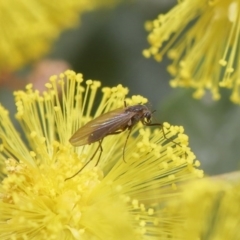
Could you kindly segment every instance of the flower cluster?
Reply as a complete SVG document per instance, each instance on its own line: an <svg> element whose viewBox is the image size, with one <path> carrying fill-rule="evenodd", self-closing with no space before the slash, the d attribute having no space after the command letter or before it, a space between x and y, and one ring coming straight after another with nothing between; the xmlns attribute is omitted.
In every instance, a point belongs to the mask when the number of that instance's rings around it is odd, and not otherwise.
<svg viewBox="0 0 240 240"><path fill-rule="evenodd" d="M171 82L172 87L191 87L195 89L194 97L201 98L204 94L206 89L212 91L213 99L217 100L220 98L219 87L232 88L231 100L235 103L240 103L240 82L239 77L240 73L239 60L240 14L239 10L240 2L239 0L204 1L200 0L193 1L189 0L179 1L179 4L166 14L160 14L156 20L146 23L146 27L150 32L148 38L150 48L143 51L145 57L153 56L159 62L166 53L174 61L168 68L169 72L175 77ZM166 40L167 44L163 44Z"/></svg>
<svg viewBox="0 0 240 240"><path fill-rule="evenodd" d="M239 180L235 181L226 181L216 178L205 178L205 179L192 182L182 186L182 193L180 197L177 201L174 199L168 203L168 214L172 213L172 218L178 218L179 220L176 224L172 224L175 231L175 237L178 239L190 240L195 239L240 239L239 225L240 223L239 219L240 209L239 203L240 199L240 189Z"/></svg>
<svg viewBox="0 0 240 240"><path fill-rule="evenodd" d="M123 159L123 147L126 140L126 134L111 135L104 138L102 145L103 152L99 163L96 167L97 156L78 175L66 181L65 180L79 170L92 156L98 143L79 147L73 147L68 140L75 131L94 117L119 107L124 107L124 99L127 105L146 103L147 99L140 96L126 97L128 90L120 85L111 88L105 87L99 91L101 83L97 81L88 80L84 82L81 74L77 74L72 71L67 71L58 76L52 76L46 86L46 90L42 94L28 85L25 91L15 92L17 111L16 116L22 127L28 143L25 143L12 125L7 112L1 105L0 110L0 159L2 168L1 173L2 181L0 187L0 239L132 239L157 239L171 236L173 230L170 224L175 221L167 213L164 205L169 199L176 198L182 193L177 188L181 182L202 177L203 172L197 169L199 163L188 146L188 138L183 132L183 128L164 123L164 136L161 128L153 130L138 123L135 127L129 138L125 151L125 163Z"/></svg>
<svg viewBox="0 0 240 240"><path fill-rule="evenodd" d="M22 2L17 0L10 0L8 1L0 1L0 8L1 16L0 25L0 36L1 34L0 43L0 71L10 71L18 69L28 62L38 59L48 52L52 42L57 38L63 29L73 27L79 24L79 16L85 12L104 6L112 6L117 4L118 0L105 0L100 2L95 0L86 0L58 1L54 0L49 2L43 0Z"/></svg>

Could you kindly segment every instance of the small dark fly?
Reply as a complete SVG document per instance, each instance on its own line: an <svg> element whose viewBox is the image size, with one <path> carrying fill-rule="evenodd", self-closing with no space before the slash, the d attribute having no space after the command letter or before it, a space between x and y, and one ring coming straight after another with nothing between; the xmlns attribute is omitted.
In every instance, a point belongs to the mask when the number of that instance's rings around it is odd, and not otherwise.
<svg viewBox="0 0 240 240"><path fill-rule="evenodd" d="M94 143L95 142L99 142L99 145L90 159L81 169L72 176L65 179L65 181L72 178L82 171L95 156L98 150L100 149L100 153L96 165L98 164L103 150L102 147L102 142L105 137L109 135L115 135L124 132L125 130L129 130L123 149L123 159L125 162L124 155L125 148L132 129L140 120L144 126L160 126L162 129L164 138L168 139L165 135L162 123L152 123L151 121L153 112L156 111L151 112L145 105L139 104L127 107L125 102L125 108L119 108L109 112L105 113L90 121L75 132L69 140L72 145L76 147ZM179 146L180 144L170 140Z"/></svg>

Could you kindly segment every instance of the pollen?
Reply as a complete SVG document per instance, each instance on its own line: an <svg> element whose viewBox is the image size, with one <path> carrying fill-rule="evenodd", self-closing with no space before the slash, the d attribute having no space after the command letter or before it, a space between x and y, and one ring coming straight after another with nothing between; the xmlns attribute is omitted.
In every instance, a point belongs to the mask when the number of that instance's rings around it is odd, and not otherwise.
<svg viewBox="0 0 240 240"><path fill-rule="evenodd" d="M134 199L133 201L132 199L132 204L134 209L138 209L139 207L138 203L139 204L138 200Z"/></svg>
<svg viewBox="0 0 240 240"><path fill-rule="evenodd" d="M93 83L93 81L91 80L87 80L86 83L86 85L92 85Z"/></svg>
<svg viewBox="0 0 240 240"><path fill-rule="evenodd" d="M51 89L52 88L52 84L48 83L46 83L45 86L46 88Z"/></svg>
<svg viewBox="0 0 240 240"><path fill-rule="evenodd" d="M150 216L154 214L154 209L150 208L148 210L148 215L150 215Z"/></svg>
<svg viewBox="0 0 240 240"><path fill-rule="evenodd" d="M142 227L145 227L146 226L146 222L142 220L139 225Z"/></svg>
<svg viewBox="0 0 240 240"><path fill-rule="evenodd" d="M36 157L36 153L34 151L30 151L31 158L32 157Z"/></svg>

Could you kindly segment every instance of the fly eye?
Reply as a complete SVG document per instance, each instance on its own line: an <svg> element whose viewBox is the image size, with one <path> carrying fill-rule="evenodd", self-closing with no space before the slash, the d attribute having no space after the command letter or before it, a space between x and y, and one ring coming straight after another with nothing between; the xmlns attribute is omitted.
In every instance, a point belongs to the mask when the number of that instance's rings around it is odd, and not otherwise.
<svg viewBox="0 0 240 240"><path fill-rule="evenodd" d="M147 122L150 123L151 121L151 114L149 113L148 112L145 116Z"/></svg>

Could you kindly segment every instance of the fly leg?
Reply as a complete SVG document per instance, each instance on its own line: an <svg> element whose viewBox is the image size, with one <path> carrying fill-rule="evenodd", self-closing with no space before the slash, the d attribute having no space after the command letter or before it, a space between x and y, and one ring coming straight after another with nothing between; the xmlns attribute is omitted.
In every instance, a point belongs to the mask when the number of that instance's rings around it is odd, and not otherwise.
<svg viewBox="0 0 240 240"><path fill-rule="evenodd" d="M159 123L150 123L144 122L143 124L147 126L160 126L163 133L163 135L164 139L168 140L177 145L181 147L181 144L178 143L166 137L165 130L164 132L163 124Z"/></svg>
<svg viewBox="0 0 240 240"><path fill-rule="evenodd" d="M126 140L124 144L123 151L123 160L126 164L125 157L125 151L126 145L132 129L132 127L126 126L126 127L121 130L122 131L118 131L108 134L109 135L115 135L120 133L124 131L128 128L129 132L127 136ZM124 103L126 104L125 100Z"/></svg>
<svg viewBox="0 0 240 240"><path fill-rule="evenodd" d="M65 181L66 181L74 177L82 171L92 160L95 156L98 150L100 149L100 153L96 164L95 166L97 166L97 164L98 164L103 150L102 147L102 143L103 139L101 139L100 141L99 139L99 144L97 148L90 159L88 161L82 168L73 175L72 176L65 179Z"/></svg>
<svg viewBox="0 0 240 240"><path fill-rule="evenodd" d="M73 175L72 176L65 179L65 181L66 181L76 176L77 175L90 163L97 153L97 152L100 148L100 153L97 161L95 165L96 166L97 166L99 162L103 151L102 144L103 139L101 139L100 141L99 139L99 144L92 156L84 166L78 171ZM113 135L118 134L125 130L126 129L119 131L118 131L108 134L109 135Z"/></svg>
<svg viewBox="0 0 240 240"><path fill-rule="evenodd" d="M95 168L97 166L99 162L103 151L102 144L103 139L99 141L99 145L94 154L91 158L87 163L88 164L93 158L96 154L98 150L99 149L100 149L100 153L97 161L95 165Z"/></svg>

